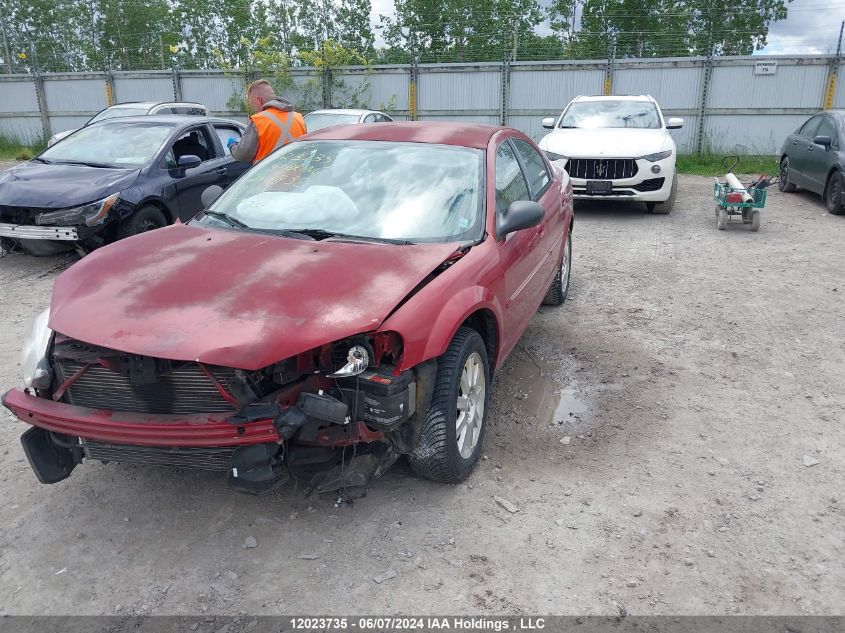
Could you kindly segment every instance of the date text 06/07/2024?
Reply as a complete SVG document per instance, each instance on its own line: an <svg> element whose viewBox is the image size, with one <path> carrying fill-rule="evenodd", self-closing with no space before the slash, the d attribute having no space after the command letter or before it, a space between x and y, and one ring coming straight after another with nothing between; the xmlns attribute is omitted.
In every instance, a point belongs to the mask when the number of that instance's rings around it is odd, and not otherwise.
<svg viewBox="0 0 845 633"><path fill-rule="evenodd" d="M545 620L541 618L490 618L468 617L360 617L356 618L340 617L296 617L290 619L290 625L295 630L347 630L351 629L367 631L444 630L477 631L534 630L545 629Z"/></svg>

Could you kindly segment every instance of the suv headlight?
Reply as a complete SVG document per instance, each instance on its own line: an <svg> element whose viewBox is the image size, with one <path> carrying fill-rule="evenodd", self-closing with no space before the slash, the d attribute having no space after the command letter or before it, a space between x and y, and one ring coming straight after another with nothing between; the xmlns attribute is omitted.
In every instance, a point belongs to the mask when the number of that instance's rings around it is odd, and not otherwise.
<svg viewBox="0 0 845 633"><path fill-rule="evenodd" d="M40 225L56 225L79 224L84 223L89 226L94 226L103 222L110 210L118 200L119 192L99 201L63 210L39 214L34 221Z"/></svg>
<svg viewBox="0 0 845 633"><path fill-rule="evenodd" d="M640 157L643 159L650 162L656 162L667 158L672 155L672 150L667 150L665 151L651 154Z"/></svg>
<svg viewBox="0 0 845 633"><path fill-rule="evenodd" d="M47 324L49 319L50 310L48 309L37 316L33 321L29 335L24 344L21 359L21 364L24 384L25 388L46 389L51 385L51 370L47 356L48 349L52 333Z"/></svg>
<svg viewBox="0 0 845 633"><path fill-rule="evenodd" d="M549 151L543 150L548 159L552 162L559 161L557 160L567 161L568 157Z"/></svg>

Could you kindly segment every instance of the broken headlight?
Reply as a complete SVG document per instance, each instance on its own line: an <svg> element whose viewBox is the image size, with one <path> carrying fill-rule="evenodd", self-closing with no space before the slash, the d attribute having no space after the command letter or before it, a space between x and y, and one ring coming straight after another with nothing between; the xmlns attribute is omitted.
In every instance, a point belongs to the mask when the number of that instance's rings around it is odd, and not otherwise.
<svg viewBox="0 0 845 633"><path fill-rule="evenodd" d="M341 369L329 375L334 378L345 377L350 377L358 375L365 371L370 365L372 357L372 351L369 345L358 343L350 346L347 353L346 359L346 363Z"/></svg>
<svg viewBox="0 0 845 633"><path fill-rule="evenodd" d="M47 353L52 332L47 324L50 312L48 308L34 319L28 338L25 341L22 352L21 363L24 384L25 388L45 389L50 387L51 379L51 372Z"/></svg>
<svg viewBox="0 0 845 633"><path fill-rule="evenodd" d="M40 225L76 225L84 223L89 226L94 226L103 222L110 210L118 200L119 192L106 198L92 203L58 211L42 213L36 216L35 222Z"/></svg>

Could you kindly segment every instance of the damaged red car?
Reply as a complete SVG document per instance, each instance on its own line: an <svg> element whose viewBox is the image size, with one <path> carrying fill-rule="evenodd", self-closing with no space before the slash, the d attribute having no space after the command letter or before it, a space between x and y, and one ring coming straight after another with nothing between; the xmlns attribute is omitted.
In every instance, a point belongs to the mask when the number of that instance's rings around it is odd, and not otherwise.
<svg viewBox="0 0 845 633"><path fill-rule="evenodd" d="M511 128L430 123L399 123L326 128L280 149L244 175L193 220L132 237L96 251L57 277L49 309L36 319L23 356L24 388L7 391L2 403L29 426L21 440L32 469L43 484L61 481L86 459L225 471L231 484L244 491L261 493L295 476L320 491L367 484L405 454L416 474L445 483L466 478L478 461L486 430L493 374L509 355L541 303L560 305L567 296L571 268L572 190L565 171L548 161L528 137Z"/></svg>

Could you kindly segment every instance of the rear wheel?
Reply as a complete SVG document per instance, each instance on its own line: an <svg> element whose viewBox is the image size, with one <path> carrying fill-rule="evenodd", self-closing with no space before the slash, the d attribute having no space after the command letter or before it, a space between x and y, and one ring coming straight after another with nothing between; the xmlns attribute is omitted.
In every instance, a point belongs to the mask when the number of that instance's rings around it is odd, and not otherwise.
<svg viewBox="0 0 845 633"><path fill-rule="evenodd" d="M758 210L754 210L751 214L750 223L750 227L749 227L752 232L756 232L759 230L761 222L761 215Z"/></svg>
<svg viewBox="0 0 845 633"><path fill-rule="evenodd" d="M795 191L796 187L789 179L789 159L786 157L781 161L778 179L778 187L781 192L791 192Z"/></svg>
<svg viewBox="0 0 845 633"><path fill-rule="evenodd" d="M557 272L552 284L543 300L542 304L557 306L563 304L567 297L570 280L571 264L571 230L567 235L564 246L564 250L561 265Z"/></svg>
<svg viewBox="0 0 845 633"><path fill-rule="evenodd" d="M416 474L442 483L456 483L469 475L478 461L486 429L487 406L489 390L489 364L484 342L476 330L461 326L446 351L439 359L434 391L418 443L409 456L410 465Z"/></svg>
<svg viewBox="0 0 845 633"><path fill-rule="evenodd" d="M649 211L658 214L668 214L672 211L676 197L678 185L677 174L673 175L669 198L666 201L655 203L649 209Z"/></svg>
<svg viewBox="0 0 845 633"><path fill-rule="evenodd" d="M721 208L718 210L717 221L717 229L722 230L726 229L727 225L729 221L729 215L726 209Z"/></svg>
<svg viewBox="0 0 845 633"><path fill-rule="evenodd" d="M840 215L845 213L845 209L843 209L843 196L842 175L837 170L829 176L825 191L825 201L828 211L833 214Z"/></svg>
<svg viewBox="0 0 845 633"><path fill-rule="evenodd" d="M166 226L167 220L163 212L155 206L145 206L137 211L119 225L118 230L118 239L121 239Z"/></svg>

